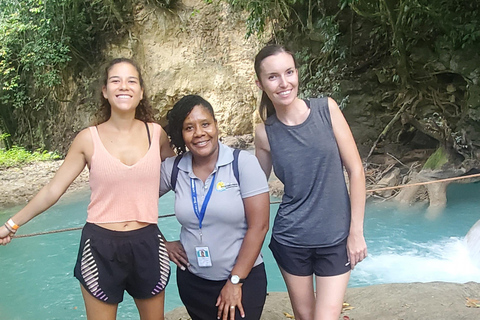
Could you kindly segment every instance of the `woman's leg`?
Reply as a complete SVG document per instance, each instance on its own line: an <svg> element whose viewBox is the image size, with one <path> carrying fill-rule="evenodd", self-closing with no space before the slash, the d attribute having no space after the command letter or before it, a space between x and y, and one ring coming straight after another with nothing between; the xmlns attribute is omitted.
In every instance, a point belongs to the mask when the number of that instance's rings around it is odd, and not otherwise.
<svg viewBox="0 0 480 320"><path fill-rule="evenodd" d="M223 281L213 281L201 278L193 274L187 269L182 271L177 266L177 285L180 297L192 320L200 320L217 319L217 313L216 300L225 282Z"/></svg>
<svg viewBox="0 0 480 320"><path fill-rule="evenodd" d="M295 318L297 320L310 320L314 319L315 309L315 298L313 284L313 275L307 276L298 276L290 274L284 270L280 267L279 267L287 287L287 288Z"/></svg>
<svg viewBox="0 0 480 320"><path fill-rule="evenodd" d="M250 273L246 278L243 284L242 289L242 303L245 313L245 320L259 320L261 317L266 298L267 290L267 281L264 263L262 263L254 267L253 267ZM235 319L242 319L239 311L236 307Z"/></svg>
<svg viewBox="0 0 480 320"><path fill-rule="evenodd" d="M340 275L334 276L322 277L316 276L316 298L315 317L311 319L320 320L338 320L341 313L345 294L350 275L350 271Z"/></svg>
<svg viewBox="0 0 480 320"><path fill-rule="evenodd" d="M164 320L164 309L165 291L163 291L151 298L145 299L134 299L140 315L141 320Z"/></svg>
<svg viewBox="0 0 480 320"><path fill-rule="evenodd" d="M109 304L105 302L101 301L94 297L81 285L80 285L85 305L86 309L87 317L88 320L115 320L116 318L118 304Z"/></svg>

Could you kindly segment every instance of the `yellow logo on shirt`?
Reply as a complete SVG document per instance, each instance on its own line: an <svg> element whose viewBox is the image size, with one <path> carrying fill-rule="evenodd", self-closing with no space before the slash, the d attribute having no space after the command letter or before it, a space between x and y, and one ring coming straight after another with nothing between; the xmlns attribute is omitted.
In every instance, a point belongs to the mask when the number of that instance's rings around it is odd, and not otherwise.
<svg viewBox="0 0 480 320"><path fill-rule="evenodd" d="M224 191L231 188L238 187L238 184L236 183L226 183L222 181L219 181L216 185L216 190L219 191Z"/></svg>
<svg viewBox="0 0 480 320"><path fill-rule="evenodd" d="M223 191L227 188L225 188L225 183L223 181L219 181L216 186L216 189L219 191Z"/></svg>

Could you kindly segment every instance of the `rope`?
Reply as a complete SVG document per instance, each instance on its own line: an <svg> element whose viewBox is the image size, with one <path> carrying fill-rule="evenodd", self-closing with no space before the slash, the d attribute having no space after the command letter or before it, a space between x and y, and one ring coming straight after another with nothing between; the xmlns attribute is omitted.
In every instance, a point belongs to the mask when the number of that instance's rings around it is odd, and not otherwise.
<svg viewBox="0 0 480 320"><path fill-rule="evenodd" d="M74 228L69 228L53 230L49 231L33 233L29 234L21 235L14 235L10 237L14 238L24 238L42 235L52 234L64 232L80 230L84 228L82 227L72 227ZM166 215L158 216L158 218L163 218L175 216L175 214L168 214Z"/></svg>
<svg viewBox="0 0 480 320"><path fill-rule="evenodd" d="M452 178L448 178L437 180L408 184L389 187L380 188L367 190L366 192L368 193L370 192L371 193L380 191L384 191L388 190L397 189L415 186L432 184L435 183L446 182L458 180L467 179L478 177L480 177L480 173L478 174L472 174L472 175L456 177Z"/></svg>
<svg viewBox="0 0 480 320"><path fill-rule="evenodd" d="M415 183L402 185L387 187L366 190L366 193L371 193L389 190L398 189L409 187L425 185L436 183L446 182L458 180L467 179L478 177L480 177L480 173L478 174L474 174L465 176L461 176L452 178L447 178L443 179L424 182ZM271 204L274 204L281 203L281 201L272 201Z"/></svg>
<svg viewBox="0 0 480 320"><path fill-rule="evenodd" d="M368 193L378 192L383 191L403 188L422 185L426 185L436 183L447 182L478 177L480 177L480 173L470 175L451 178L447 178L438 180L401 185L396 186L379 188L367 190L365 191ZM73 228L68 228L34 233L22 235L13 235L12 238L24 238L36 236L43 235L58 233L72 231L80 230L84 227L75 227ZM163 218L175 216L175 214L169 214L165 215L158 216L158 218ZM271 201L270 204L277 204L282 202L279 200L277 201Z"/></svg>

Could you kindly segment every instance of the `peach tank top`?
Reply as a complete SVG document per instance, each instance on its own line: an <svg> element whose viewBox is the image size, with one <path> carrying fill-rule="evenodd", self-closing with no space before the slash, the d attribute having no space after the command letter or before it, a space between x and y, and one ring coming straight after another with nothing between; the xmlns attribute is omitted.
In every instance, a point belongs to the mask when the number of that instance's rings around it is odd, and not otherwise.
<svg viewBox="0 0 480 320"><path fill-rule="evenodd" d="M161 127L153 123L153 136L149 150L138 162L130 166L124 164L108 152L101 141L96 127L89 127L92 136L94 148L89 175L89 181L91 192L91 197L87 212L87 222L94 223L106 223L132 221L151 223L157 223L158 217L158 206L161 160L159 142Z"/></svg>

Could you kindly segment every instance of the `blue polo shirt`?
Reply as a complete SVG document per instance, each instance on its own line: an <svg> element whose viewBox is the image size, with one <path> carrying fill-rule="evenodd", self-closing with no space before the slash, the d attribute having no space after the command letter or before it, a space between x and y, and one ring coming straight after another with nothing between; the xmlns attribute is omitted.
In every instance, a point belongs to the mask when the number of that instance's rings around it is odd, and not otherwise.
<svg viewBox="0 0 480 320"><path fill-rule="evenodd" d="M214 170L207 179L205 183L195 176L192 167L192 156L190 152L186 152L178 164L179 171L176 184L175 197L175 215L181 225L180 240L187 254L190 264L189 270L194 274L207 280L223 280L227 278L234 266L247 229L247 225L243 203L243 199L269 191L267 180L255 156L247 152L240 152L238 161L240 188L234 175L233 168L233 149L219 142L219 156ZM204 217L200 236L199 221L193 209L190 181L191 177L195 183L199 209L201 207L211 184L215 183ZM171 190L171 175L175 156L162 161L160 195ZM212 263L212 267L198 267L195 246L208 246ZM256 260L254 267L263 261L260 254Z"/></svg>

